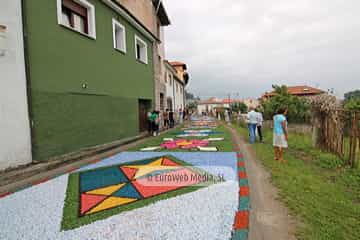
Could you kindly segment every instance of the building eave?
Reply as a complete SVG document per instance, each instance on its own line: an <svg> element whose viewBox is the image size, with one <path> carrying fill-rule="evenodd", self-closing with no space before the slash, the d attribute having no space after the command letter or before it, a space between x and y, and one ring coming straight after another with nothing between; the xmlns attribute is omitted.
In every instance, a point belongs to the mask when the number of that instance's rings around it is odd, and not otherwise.
<svg viewBox="0 0 360 240"><path fill-rule="evenodd" d="M166 65L171 72L176 75L177 73L176 69L172 66L168 60L164 60L165 65Z"/></svg>
<svg viewBox="0 0 360 240"><path fill-rule="evenodd" d="M164 5L161 0L153 0L153 3L156 10L158 10L157 15L159 18L162 27L163 26L169 26L171 23L165 8Z"/></svg>

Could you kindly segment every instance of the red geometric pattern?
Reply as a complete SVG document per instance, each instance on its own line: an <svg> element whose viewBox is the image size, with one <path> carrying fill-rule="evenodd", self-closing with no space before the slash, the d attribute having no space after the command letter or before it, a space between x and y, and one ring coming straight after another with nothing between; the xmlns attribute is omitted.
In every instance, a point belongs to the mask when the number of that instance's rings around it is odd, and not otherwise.
<svg viewBox="0 0 360 240"><path fill-rule="evenodd" d="M166 158L164 159L163 160L163 165L166 166L179 166L179 164L175 163L172 161Z"/></svg>
<svg viewBox="0 0 360 240"><path fill-rule="evenodd" d="M132 179L135 175L137 171L137 169L126 167L121 167L121 169L123 172L128 178L128 179Z"/></svg>
<svg viewBox="0 0 360 240"><path fill-rule="evenodd" d="M240 211L236 213L235 220L233 227L236 230L247 229L249 226L249 211Z"/></svg>
<svg viewBox="0 0 360 240"><path fill-rule="evenodd" d="M82 215L83 214L96 205L102 201L107 197L105 196L94 195L86 194L81 194L81 207L80 211Z"/></svg>
<svg viewBox="0 0 360 240"><path fill-rule="evenodd" d="M243 158L245 156L241 153L238 153L237 156L239 158Z"/></svg>
<svg viewBox="0 0 360 240"><path fill-rule="evenodd" d="M247 176L246 172L239 172L239 178L242 179L246 179L247 177Z"/></svg>
<svg viewBox="0 0 360 240"><path fill-rule="evenodd" d="M195 173L190 170L185 168L179 170L168 173L163 180L160 178L166 175L158 175L159 182L155 182L149 178L143 178L133 182L133 184L142 196L146 198L154 196L171 191L188 186L194 185L200 182L198 178L194 178L190 177ZM178 176L188 176L187 178L180 181L177 181L174 179Z"/></svg>
<svg viewBox="0 0 360 240"><path fill-rule="evenodd" d="M241 187L240 186L240 190L239 193L241 197L248 196L249 194L249 187L245 186Z"/></svg>
<svg viewBox="0 0 360 240"><path fill-rule="evenodd" d="M245 167L245 162L242 161L238 161L238 167Z"/></svg>

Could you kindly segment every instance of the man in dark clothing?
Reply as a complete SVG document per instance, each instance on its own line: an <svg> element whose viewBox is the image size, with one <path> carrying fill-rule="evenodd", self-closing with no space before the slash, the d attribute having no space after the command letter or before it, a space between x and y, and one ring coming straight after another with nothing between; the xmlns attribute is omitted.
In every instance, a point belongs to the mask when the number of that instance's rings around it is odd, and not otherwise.
<svg viewBox="0 0 360 240"><path fill-rule="evenodd" d="M174 112L172 110L169 112L169 116L170 128L173 128L175 124L174 117Z"/></svg>

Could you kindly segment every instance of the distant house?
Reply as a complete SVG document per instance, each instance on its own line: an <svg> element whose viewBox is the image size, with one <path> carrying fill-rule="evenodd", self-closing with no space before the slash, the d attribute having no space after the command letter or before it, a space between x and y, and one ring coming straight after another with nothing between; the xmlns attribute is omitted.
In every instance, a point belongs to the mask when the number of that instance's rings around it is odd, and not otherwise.
<svg viewBox="0 0 360 240"><path fill-rule="evenodd" d="M170 65L174 67L177 73L178 77L185 85L188 84L189 78L189 74L185 71L187 71L187 65L185 63L177 61L172 61L174 62L170 62Z"/></svg>
<svg viewBox="0 0 360 240"><path fill-rule="evenodd" d="M325 93L325 91L315 88L304 85L305 86L288 86L288 92L293 95L295 96L302 97L309 97L319 95ZM265 100L266 100L276 95L275 91L271 91L273 92L266 92L266 93L262 95L262 99Z"/></svg>
<svg viewBox="0 0 360 240"><path fill-rule="evenodd" d="M198 104L198 110L197 108L198 113L208 112L213 112L218 108L230 108L231 105L237 103L244 103L248 108L253 107L255 108L259 106L259 101L254 99L230 99L228 98L224 99L220 99L213 97L212 98L205 100L199 101Z"/></svg>
<svg viewBox="0 0 360 240"><path fill-rule="evenodd" d="M171 110L176 111L185 107L185 88L189 80L189 76L186 71L187 67L185 63L178 64L181 62L175 62L177 64L173 64L174 62L164 61L166 69L165 78L164 77L166 88L166 102L164 98L161 102L161 106L160 109L162 110L167 109Z"/></svg>

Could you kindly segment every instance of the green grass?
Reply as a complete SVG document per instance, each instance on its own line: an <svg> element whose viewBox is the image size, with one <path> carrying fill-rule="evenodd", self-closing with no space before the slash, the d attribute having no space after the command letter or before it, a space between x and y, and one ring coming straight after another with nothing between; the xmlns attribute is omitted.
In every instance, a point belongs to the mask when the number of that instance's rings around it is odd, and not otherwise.
<svg viewBox="0 0 360 240"><path fill-rule="evenodd" d="M184 139L205 139L211 137L219 137L224 138L224 141L220 141L212 142L208 145L211 147L211 146L216 147L218 148L220 152L229 152L233 151L231 135L229 131L222 125L213 130L217 132L222 132L222 134L209 135L209 137L197 137L181 138ZM176 133L182 132L181 131L181 126L170 131L165 134L155 137L150 138L150 139L143 143L137 146L130 149L128 150L131 151L138 151L143 148L147 147L160 146L163 142L163 138L172 138L176 139ZM168 152L176 152L193 151L197 151L195 150L190 150L178 149L170 150L164 149L161 151Z"/></svg>
<svg viewBox="0 0 360 240"><path fill-rule="evenodd" d="M279 189L281 198L288 207L293 215L299 219L302 224L298 224L297 233L296 233L299 240L356 240L360 239L360 171L343 167L343 160L332 154L326 153L312 147L310 136L295 134L289 134L289 148L284 157L290 162L287 164L280 164L274 160L272 141L272 132L268 130L265 133L265 144L254 144L253 147L257 156L271 173L273 182ZM248 136L246 129L237 127L239 133L247 138Z"/></svg>

